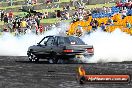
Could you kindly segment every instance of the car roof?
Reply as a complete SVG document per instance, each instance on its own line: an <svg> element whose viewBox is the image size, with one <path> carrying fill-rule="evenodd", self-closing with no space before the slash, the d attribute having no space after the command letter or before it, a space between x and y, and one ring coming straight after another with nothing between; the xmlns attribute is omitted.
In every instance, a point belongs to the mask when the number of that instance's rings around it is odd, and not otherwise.
<svg viewBox="0 0 132 88"><path fill-rule="evenodd" d="M76 37L74 36L62 36L54 35L50 35L45 37Z"/></svg>

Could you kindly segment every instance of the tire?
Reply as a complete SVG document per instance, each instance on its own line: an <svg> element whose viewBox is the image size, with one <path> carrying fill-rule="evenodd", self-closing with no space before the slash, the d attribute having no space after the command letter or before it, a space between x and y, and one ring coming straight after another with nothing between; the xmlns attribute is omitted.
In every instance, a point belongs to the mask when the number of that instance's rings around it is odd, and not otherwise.
<svg viewBox="0 0 132 88"><path fill-rule="evenodd" d="M63 59L58 59L58 62L56 63L60 64L64 64L65 63Z"/></svg>
<svg viewBox="0 0 132 88"><path fill-rule="evenodd" d="M36 55L31 52L28 54L29 61L32 62L38 62L39 60L38 56L37 58Z"/></svg>
<svg viewBox="0 0 132 88"><path fill-rule="evenodd" d="M53 56L49 58L48 61L50 64L57 64L58 63L58 59L56 55L55 54L53 55L54 54L50 55Z"/></svg>

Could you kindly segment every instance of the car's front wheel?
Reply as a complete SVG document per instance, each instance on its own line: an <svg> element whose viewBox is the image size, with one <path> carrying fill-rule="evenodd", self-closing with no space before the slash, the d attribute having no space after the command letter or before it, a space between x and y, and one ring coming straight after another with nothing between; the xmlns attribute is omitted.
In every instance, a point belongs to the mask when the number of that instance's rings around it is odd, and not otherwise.
<svg viewBox="0 0 132 88"><path fill-rule="evenodd" d="M30 52L28 55L29 61L32 62L38 62L39 60L40 59L36 57L36 55Z"/></svg>

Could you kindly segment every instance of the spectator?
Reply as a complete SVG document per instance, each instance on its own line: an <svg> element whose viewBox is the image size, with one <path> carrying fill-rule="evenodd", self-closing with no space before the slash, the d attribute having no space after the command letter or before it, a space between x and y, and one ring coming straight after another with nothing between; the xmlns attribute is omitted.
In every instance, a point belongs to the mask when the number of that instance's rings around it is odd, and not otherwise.
<svg viewBox="0 0 132 88"><path fill-rule="evenodd" d="M32 33L36 33L37 35L37 29L38 31L37 27L37 23L33 18L32 23L32 29L31 27L32 31L31 29Z"/></svg>
<svg viewBox="0 0 132 88"><path fill-rule="evenodd" d="M28 28L31 29L32 23L31 19L30 18L27 22Z"/></svg>
<svg viewBox="0 0 132 88"><path fill-rule="evenodd" d="M21 29L23 33L25 33L27 28L27 22L24 20L23 19L21 23L20 26L21 24Z"/></svg>
<svg viewBox="0 0 132 88"><path fill-rule="evenodd" d="M44 30L43 26L41 25L40 24L39 30L40 34L42 34Z"/></svg>
<svg viewBox="0 0 132 88"><path fill-rule="evenodd" d="M3 21L4 15L4 11L2 9L1 14L1 21Z"/></svg>
<svg viewBox="0 0 132 88"><path fill-rule="evenodd" d="M17 24L17 28L19 29L20 28L20 24L21 24L20 18L18 18L16 22Z"/></svg>
<svg viewBox="0 0 132 88"><path fill-rule="evenodd" d="M127 20L126 25L126 27L130 29L131 27L130 21L129 23Z"/></svg>
<svg viewBox="0 0 132 88"><path fill-rule="evenodd" d="M69 17L69 13L67 12L65 13L66 19L67 19L71 18Z"/></svg>
<svg viewBox="0 0 132 88"><path fill-rule="evenodd" d="M51 0L46 0L46 4L52 3Z"/></svg>
<svg viewBox="0 0 132 88"><path fill-rule="evenodd" d="M79 24L76 30L76 34L77 36L81 36L83 33L83 29L81 25Z"/></svg>
<svg viewBox="0 0 132 88"><path fill-rule="evenodd" d="M106 13L107 11L107 9L104 5L102 9L103 11L104 12Z"/></svg>
<svg viewBox="0 0 132 88"><path fill-rule="evenodd" d="M32 0L32 4L37 4L37 0Z"/></svg>
<svg viewBox="0 0 132 88"><path fill-rule="evenodd" d="M107 25L113 25L114 24L112 18L110 16L106 24Z"/></svg>
<svg viewBox="0 0 132 88"><path fill-rule="evenodd" d="M101 26L100 26L103 31L106 31L106 25L103 23L101 23Z"/></svg>
<svg viewBox="0 0 132 88"><path fill-rule="evenodd" d="M85 18L83 19L87 21L89 17L89 12L84 12L83 17Z"/></svg>
<svg viewBox="0 0 132 88"><path fill-rule="evenodd" d="M94 19L92 19L90 23L90 26L92 26L94 22Z"/></svg>
<svg viewBox="0 0 132 88"><path fill-rule="evenodd" d="M96 31L98 26L97 27L96 23L93 23L92 26L92 31Z"/></svg>
<svg viewBox="0 0 132 88"><path fill-rule="evenodd" d="M15 31L16 27L16 20L13 20L12 24L13 22L13 31Z"/></svg>
<svg viewBox="0 0 132 88"><path fill-rule="evenodd" d="M82 14L81 16L80 14L79 19L81 21L84 19Z"/></svg>
<svg viewBox="0 0 132 88"><path fill-rule="evenodd" d="M125 7L123 11L122 9L122 19L123 19L127 16L127 12L128 12L126 8Z"/></svg>
<svg viewBox="0 0 132 88"><path fill-rule="evenodd" d="M13 27L12 21L10 19L7 25L10 32L14 32Z"/></svg>
<svg viewBox="0 0 132 88"><path fill-rule="evenodd" d="M8 18L6 14L4 17L4 24L8 23Z"/></svg>
<svg viewBox="0 0 132 88"><path fill-rule="evenodd" d="M44 13L44 18L48 18L48 11L47 11L45 12Z"/></svg>
<svg viewBox="0 0 132 88"><path fill-rule="evenodd" d="M32 0L27 0L27 4L32 4Z"/></svg>
<svg viewBox="0 0 132 88"><path fill-rule="evenodd" d="M73 15L78 17L79 15L77 8L75 12Z"/></svg>
<svg viewBox="0 0 132 88"><path fill-rule="evenodd" d="M35 20L37 24L38 29L40 25L40 18L36 17Z"/></svg>
<svg viewBox="0 0 132 88"><path fill-rule="evenodd" d="M9 16L8 15L9 20L12 20L13 16L13 12L10 10L8 14Z"/></svg>
<svg viewBox="0 0 132 88"><path fill-rule="evenodd" d="M129 2L125 3L125 7L129 9L131 9L132 4L131 1L127 1Z"/></svg>
<svg viewBox="0 0 132 88"><path fill-rule="evenodd" d="M72 21L73 23L79 20L77 16L75 15L76 16L72 16Z"/></svg>
<svg viewBox="0 0 132 88"><path fill-rule="evenodd" d="M121 9L123 7L123 3L121 1L117 1L116 3L116 7L119 7Z"/></svg>
<svg viewBox="0 0 132 88"><path fill-rule="evenodd" d="M59 10L57 10L57 15L56 13L57 18L60 18L61 16L61 11Z"/></svg>
<svg viewBox="0 0 132 88"><path fill-rule="evenodd" d="M68 12L70 10L70 6L67 4L66 8Z"/></svg>
<svg viewBox="0 0 132 88"><path fill-rule="evenodd" d="M95 19L97 18L93 19L93 24L94 22L97 27L99 24L99 22Z"/></svg>
<svg viewBox="0 0 132 88"><path fill-rule="evenodd" d="M112 12L110 7L107 8L107 13L111 13Z"/></svg>

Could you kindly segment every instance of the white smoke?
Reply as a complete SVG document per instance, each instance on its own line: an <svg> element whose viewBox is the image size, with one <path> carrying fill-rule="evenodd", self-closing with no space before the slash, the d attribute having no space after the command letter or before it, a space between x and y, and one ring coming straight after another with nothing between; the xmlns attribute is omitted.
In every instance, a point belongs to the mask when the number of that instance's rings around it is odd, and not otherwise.
<svg viewBox="0 0 132 88"><path fill-rule="evenodd" d="M86 35L82 37L82 40L86 43L90 45L93 45L94 47L94 56L91 58L87 58L87 62L117 62L128 61L132 61L132 53L131 55L132 49L132 36L130 36L130 35L120 31L120 29L116 29L114 32L110 33L104 32L99 29L97 30L99 31L94 32L89 35Z"/></svg>
<svg viewBox="0 0 132 88"><path fill-rule="evenodd" d="M87 34L81 37L82 40L89 45L93 45L94 47L94 56L91 58L87 58L87 62L115 62L128 61L132 61L132 53L131 55L132 49L132 37L128 34L121 32L120 29L115 29L117 30L111 33L104 32L99 29L97 30L99 31L94 32L89 35ZM4 33L1 35L0 36L0 56L26 56L26 53L29 46L37 44L44 36L51 35L65 35L65 32L68 26L68 24L63 23L56 27L57 26L53 25L51 30L49 30L42 35L36 35L31 33L18 37L11 35L13 34L8 33Z"/></svg>
<svg viewBox="0 0 132 88"><path fill-rule="evenodd" d="M42 35L37 35L33 33L28 33L24 35L18 36L14 36L13 34L9 33L2 33L2 35L0 35L0 56L27 56L27 51L29 46L36 45L44 36L53 35L64 35L64 31L66 31L66 28L68 24L64 24L66 25L62 25L58 27L57 27L54 25L52 25L51 29L47 31ZM63 29L63 30L60 29L64 28Z"/></svg>

